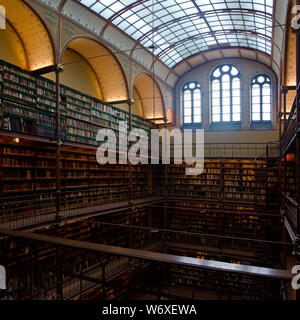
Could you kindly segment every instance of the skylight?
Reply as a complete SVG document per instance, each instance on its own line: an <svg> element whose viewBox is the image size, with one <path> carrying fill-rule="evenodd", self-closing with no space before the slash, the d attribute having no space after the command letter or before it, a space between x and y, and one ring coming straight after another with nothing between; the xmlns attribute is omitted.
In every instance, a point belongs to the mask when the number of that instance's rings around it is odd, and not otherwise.
<svg viewBox="0 0 300 320"><path fill-rule="evenodd" d="M221 47L241 47L250 48L271 55L272 47L272 28L273 0L137 0L77 0L101 16L109 20L123 31L149 49L170 67L191 56L204 51ZM154 42L156 48L152 50Z"/></svg>

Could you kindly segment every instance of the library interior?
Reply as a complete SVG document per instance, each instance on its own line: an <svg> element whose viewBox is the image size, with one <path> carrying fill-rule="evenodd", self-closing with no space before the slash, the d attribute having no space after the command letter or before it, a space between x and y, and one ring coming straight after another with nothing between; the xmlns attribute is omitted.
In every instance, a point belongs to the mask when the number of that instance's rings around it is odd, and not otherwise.
<svg viewBox="0 0 300 320"><path fill-rule="evenodd" d="M299 300L300 234L300 0L0 0L0 207L0 300ZM177 161L177 152L184 150L175 135L191 143L183 148L197 154L197 132L202 134L202 157L193 161ZM160 132L159 151L167 149L164 137L169 138L170 162L165 161L163 151L154 162L151 151L144 156L142 150L149 151L153 132ZM128 157L116 163L105 161L111 151L115 159L129 150ZM111 132L116 139L116 147L112 147L108 136L100 140L101 132ZM202 162L202 174L186 174L197 167ZM138 163L130 161L131 151ZM108 146L105 152L99 146Z"/></svg>

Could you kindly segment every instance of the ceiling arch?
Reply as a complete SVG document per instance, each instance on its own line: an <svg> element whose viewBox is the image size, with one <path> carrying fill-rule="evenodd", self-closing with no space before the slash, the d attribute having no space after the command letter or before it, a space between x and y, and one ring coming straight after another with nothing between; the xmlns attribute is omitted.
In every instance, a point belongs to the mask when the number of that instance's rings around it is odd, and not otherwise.
<svg viewBox="0 0 300 320"><path fill-rule="evenodd" d="M140 0L109 0L105 1L87 0L74 0L89 8L118 27L145 47L149 49L163 62L168 66L172 67L190 56L213 48L217 46L226 46L249 48L271 55L272 49L273 23L277 24L273 18L273 0L167 0L154 0L150 1Z"/></svg>
<svg viewBox="0 0 300 320"><path fill-rule="evenodd" d="M243 58L257 61L268 66L276 72L278 77L279 67L274 69L274 65L278 66L277 63L272 57L267 54L257 51L253 49L241 48L216 48L216 49L203 52L187 58L179 63L170 71L169 76L174 73L179 77L183 75L183 74L200 65L208 62L220 59L233 58Z"/></svg>
<svg viewBox="0 0 300 320"><path fill-rule="evenodd" d="M134 83L134 87L137 93L139 99L138 103L141 103L143 110L143 112L145 119L151 119L164 118L165 114L165 110L161 91L157 83L153 79L152 77L145 73L140 73L136 78Z"/></svg>
<svg viewBox="0 0 300 320"><path fill-rule="evenodd" d="M62 54L62 56L67 48L71 49L75 51L86 60L96 74L101 89L103 101L112 102L126 100L128 99L128 87L124 73L118 61L108 48L97 41L93 39L85 37L80 37L71 40L65 47ZM79 61L71 61L67 64L75 64Z"/></svg>
<svg viewBox="0 0 300 320"><path fill-rule="evenodd" d="M6 17L18 34L23 43L27 59L27 69L32 71L43 67L55 64L55 56L53 42L51 36L42 20L38 16L25 2L17 0L2 0L1 3L6 9Z"/></svg>

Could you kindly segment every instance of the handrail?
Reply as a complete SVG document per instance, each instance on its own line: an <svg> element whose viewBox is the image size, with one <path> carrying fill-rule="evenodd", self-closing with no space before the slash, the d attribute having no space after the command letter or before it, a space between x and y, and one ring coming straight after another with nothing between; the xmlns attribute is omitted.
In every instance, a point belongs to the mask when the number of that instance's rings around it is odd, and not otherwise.
<svg viewBox="0 0 300 320"><path fill-rule="evenodd" d="M300 208L300 204L299 204L293 199L281 191L280 190L281 195L287 200L289 201L287 202L290 202L294 207L299 208Z"/></svg>
<svg viewBox="0 0 300 320"><path fill-rule="evenodd" d="M292 280L293 275L290 271L286 270L261 267L256 266L242 265L217 261L203 260L195 258L185 257L136 249L131 249L81 241L49 236L27 232L13 231L1 228L0 229L0 234L30 240L44 242L55 245L81 249L95 252L140 259L145 260L173 264L174 264L219 271L228 273L229 272L275 279Z"/></svg>
<svg viewBox="0 0 300 320"><path fill-rule="evenodd" d="M293 103L291 110L289 112L289 116L285 124L284 130L283 131L282 136L283 138L288 129L292 121L292 119L295 115L297 111L297 98L300 98L300 82L299 82L298 86L282 86L282 89L292 90L296 90L296 95L294 100Z"/></svg>
<svg viewBox="0 0 300 320"><path fill-rule="evenodd" d="M285 124L284 130L282 134L282 136L284 136L288 129L296 112L297 102L297 94L296 96L293 103L292 109L290 110L288 119Z"/></svg>

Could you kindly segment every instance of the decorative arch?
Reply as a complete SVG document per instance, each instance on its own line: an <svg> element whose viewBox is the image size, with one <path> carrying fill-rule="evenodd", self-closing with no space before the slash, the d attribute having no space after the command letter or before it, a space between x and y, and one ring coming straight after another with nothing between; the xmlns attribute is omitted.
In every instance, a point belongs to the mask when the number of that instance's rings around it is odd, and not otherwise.
<svg viewBox="0 0 300 320"><path fill-rule="evenodd" d="M118 61L111 51L93 38L85 37L77 37L79 38L72 39L66 44L62 52L61 57L63 57L67 49L70 49L77 53L89 64L97 78L102 97L101 98L106 102L124 101L128 99L128 88L124 72ZM67 65L75 64L79 61L69 61Z"/></svg>
<svg viewBox="0 0 300 320"><path fill-rule="evenodd" d="M7 19L6 24L6 30L1 30L0 35L0 59L6 61L10 63L18 66L23 69L28 69L28 62L25 49L24 44L22 40L17 32L11 23Z"/></svg>
<svg viewBox="0 0 300 320"><path fill-rule="evenodd" d="M134 82L134 87L138 93L141 101L142 106L145 119L156 119L165 117L165 108L161 91L156 81L152 77L145 73L140 73L136 78Z"/></svg>
<svg viewBox="0 0 300 320"><path fill-rule="evenodd" d="M21 41L24 48L26 59L26 66L22 65L21 67L26 67L26 69L31 71L55 64L55 52L53 39L41 17L28 5L24 1L14 0L2 0L1 4L6 8L6 17L9 23L13 28Z"/></svg>

